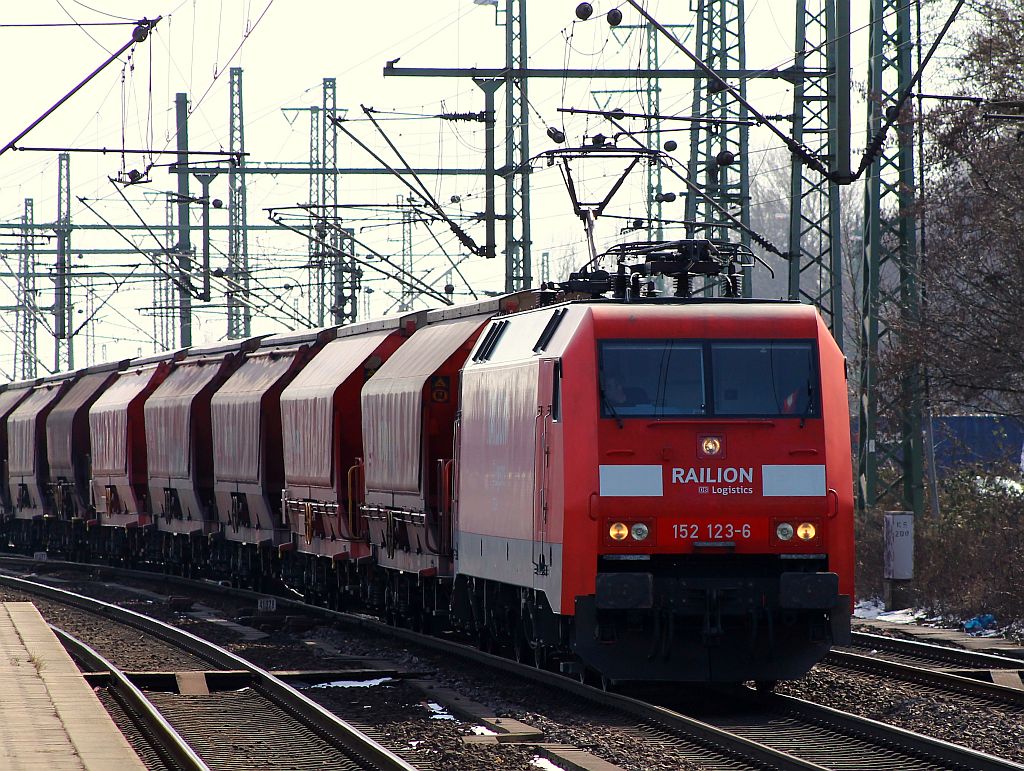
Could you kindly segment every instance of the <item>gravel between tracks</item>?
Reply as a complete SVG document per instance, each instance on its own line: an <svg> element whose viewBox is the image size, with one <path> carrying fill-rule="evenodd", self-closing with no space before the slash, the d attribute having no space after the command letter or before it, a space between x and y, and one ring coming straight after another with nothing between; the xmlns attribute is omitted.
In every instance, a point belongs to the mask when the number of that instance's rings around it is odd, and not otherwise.
<svg viewBox="0 0 1024 771"><path fill-rule="evenodd" d="M421 648L413 652L402 642L350 629L336 629L323 623L301 634L277 630L258 640L242 640L236 632L218 623L198 621L172 609L167 603L153 600L155 582L125 581L146 594L125 596L125 588L86 579L72 571L49 572L47 576L62 579L61 587L142 612L180 626L224 646L256 664L270 670L333 669L354 665L349 656L374 661L384 660L400 669L428 673L434 681L493 708L496 716L516 718L545 732L545 740L579 747L631 771L694 771L703 768L636 728L628 718L588 706L574 698L529 682L513 682L485 668L459 661L454 672L452 660ZM489 771L498 768L514 771L536 771L533 753L527 745L501 744L465 744L461 739L473 733L473 724L457 719L436 719L422 691L407 683L399 681L371 688L332 689L313 688L306 693L347 720L372 728L383 743L418 767L464 771ZM197 597L197 602L230 618L253 613L244 601L198 591L190 593L176 586L171 594ZM151 668L167 671L167 664Z"/></svg>

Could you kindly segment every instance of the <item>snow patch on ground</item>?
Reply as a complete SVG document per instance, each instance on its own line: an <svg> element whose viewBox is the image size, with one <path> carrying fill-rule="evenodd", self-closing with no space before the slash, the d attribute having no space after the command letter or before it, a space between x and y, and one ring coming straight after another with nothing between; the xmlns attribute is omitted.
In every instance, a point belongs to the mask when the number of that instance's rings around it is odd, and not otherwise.
<svg viewBox="0 0 1024 771"><path fill-rule="evenodd" d="M857 603L854 609L853 616L856 618L871 620L876 618L881 613L885 612L884 606L879 599L873 599L869 600L862 600Z"/></svg>
<svg viewBox="0 0 1024 771"><path fill-rule="evenodd" d="M880 612L876 617L876 620L899 624L915 624L926 618L927 614L924 610L908 608L906 609Z"/></svg>
<svg viewBox="0 0 1024 771"><path fill-rule="evenodd" d="M455 717L446 711L444 707L437 703L431 702L427 702L423 705L432 713L430 718L437 720L455 720Z"/></svg>
<svg viewBox="0 0 1024 771"><path fill-rule="evenodd" d="M543 771L565 771L561 767L556 765L549 760L540 756L534 756L531 761L530 765Z"/></svg>
<svg viewBox="0 0 1024 771"><path fill-rule="evenodd" d="M309 687L316 689L323 688L353 688L372 687L380 685L387 682L391 682L393 678L387 677L362 680L341 680L317 684Z"/></svg>

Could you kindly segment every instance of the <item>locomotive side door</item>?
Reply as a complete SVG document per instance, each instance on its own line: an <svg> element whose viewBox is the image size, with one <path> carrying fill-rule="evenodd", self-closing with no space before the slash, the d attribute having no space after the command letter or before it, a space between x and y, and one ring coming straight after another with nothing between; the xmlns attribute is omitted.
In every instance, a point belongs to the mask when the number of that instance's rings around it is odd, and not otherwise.
<svg viewBox="0 0 1024 771"><path fill-rule="evenodd" d="M557 406L557 389L558 385L557 360L539 360L537 412L535 418L534 488L533 539L532 557L535 588L544 588L551 569L552 552L549 540L549 510L551 455L551 433L553 413Z"/></svg>

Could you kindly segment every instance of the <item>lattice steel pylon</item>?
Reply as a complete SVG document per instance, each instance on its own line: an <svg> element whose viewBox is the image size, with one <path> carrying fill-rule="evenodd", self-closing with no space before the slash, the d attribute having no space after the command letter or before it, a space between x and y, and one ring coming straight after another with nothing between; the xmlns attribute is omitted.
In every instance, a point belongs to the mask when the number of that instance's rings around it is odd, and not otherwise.
<svg viewBox="0 0 1024 771"><path fill-rule="evenodd" d="M322 90L322 166L320 199L322 220L330 224L324 233L323 286L324 305L329 297L332 323L341 324L355 319L355 304L349 305L347 299L354 291L354 276L351 255L352 239L340 228L341 219L339 206L338 139L337 123L330 118L338 115L335 78L324 78ZM331 290L327 290L327 276L331 280Z"/></svg>
<svg viewBox="0 0 1024 771"><path fill-rule="evenodd" d="M244 120L242 90L242 69L234 66L230 71L230 97L229 150L231 157L228 175L228 219L229 223L228 242L228 265L227 276L229 283L227 298L227 337L231 339L248 338L251 334L251 309L249 303L250 271L248 246L245 162Z"/></svg>
<svg viewBox="0 0 1024 771"><path fill-rule="evenodd" d="M350 291L348 287L328 289L328 276L332 283L356 275L350 270L352 259L345 256L345 235L339 227L339 189L337 124L328 117L340 114L336 102L336 78L324 78L322 85L322 104L309 108L310 116L309 182L310 238L308 246L308 315L320 326L325 325L329 309L333 320L338 318L337 297Z"/></svg>
<svg viewBox="0 0 1024 771"><path fill-rule="evenodd" d="M662 163L647 163L646 167L647 209L647 231L648 239L658 241L663 240L664 230L662 219ZM661 34L651 23L644 24L646 67L650 72L660 69L660 63L658 55L658 40ZM660 78L647 78L644 83L645 111L648 116L660 115L660 97L661 93ZM649 146L661 148L660 119L650 118L645 122Z"/></svg>
<svg viewBox="0 0 1024 771"><path fill-rule="evenodd" d="M401 211L401 268L405 277L412 275L414 267L413 250L413 219L412 202L400 194L397 198L397 204ZM411 310L417 293L407 280L402 284L399 305L399 312L406 312Z"/></svg>
<svg viewBox="0 0 1024 771"><path fill-rule="evenodd" d="M32 198L25 198L19 248L19 263L17 287L17 304L15 324L14 376L20 379L30 379L37 377L37 320L38 312L35 275L37 268L34 234L34 202Z"/></svg>
<svg viewBox="0 0 1024 771"><path fill-rule="evenodd" d="M172 281L158 272L153 284L153 334L157 350L172 350L176 344L176 326L173 322L177 315L177 296ZM169 245L174 243L176 224L176 205L175 196L168 192L165 196L165 212L164 243ZM153 256L170 276L176 269L172 261L172 251L159 251Z"/></svg>
<svg viewBox="0 0 1024 771"><path fill-rule="evenodd" d="M844 113L839 106L841 89L849 89L849 64L833 45L844 26L837 18L837 0L797 0L794 69L807 71L794 85L793 138L823 159L834 170L849 165L848 110ZM792 163L790 186L791 200L789 230L789 299L808 301L818 307L839 345L843 349L843 283L839 186L794 157ZM840 15L848 34L848 13L844 7Z"/></svg>
<svg viewBox="0 0 1024 771"><path fill-rule="evenodd" d="M353 323L359 319L358 296L361 286L361 273L355 263L354 228L340 228L340 252L334 263L334 300L332 308L335 324Z"/></svg>
<svg viewBox="0 0 1024 771"><path fill-rule="evenodd" d="M318 326L323 326L324 305L322 300L324 280L324 251L322 243L326 233L326 226L322 219L320 174L315 170L321 167L322 160L321 149L322 140L320 107L314 106L310 109L310 132L309 163L311 170L309 178L309 221L310 235L308 245L307 318L318 320Z"/></svg>
<svg viewBox="0 0 1024 771"><path fill-rule="evenodd" d="M55 287L53 311L54 315L54 351L55 371L66 371L74 368L72 289L70 275L71 257L71 218L70 207L71 203L70 180L70 153L63 152L58 154L58 181L57 218L54 229L57 239L57 252L54 279Z"/></svg>
<svg viewBox="0 0 1024 771"><path fill-rule="evenodd" d="M857 500L861 508L888 502L919 514L924 511L922 427L920 376L912 372L886 393L879 393L879 360L897 342L895 333L883 321L890 312L911 320L919 314L920 297L915 213L914 132L913 102L909 100L895 122L895 142L886 142L866 174L864 249L862 263L859 405L858 471ZM912 81L912 42L911 5L899 0L871 0L867 136L875 137L888 110L895 105L899 94ZM879 425L880 414L890 422Z"/></svg>
<svg viewBox="0 0 1024 771"><path fill-rule="evenodd" d="M505 0L504 21L506 42L505 105L505 165L501 172L505 183L505 291L509 292L531 287L533 281L531 251L528 78L515 74L528 64L526 0Z"/></svg>
<svg viewBox="0 0 1024 771"><path fill-rule="evenodd" d="M692 131L687 177L708 197L738 216L745 226L750 226L748 135L748 125L708 124L699 131ZM716 71L746 68L744 0L696 0L696 56ZM694 80L692 116L739 121L748 121L748 109L725 90L717 87L708 78ZM705 198L690 189L686 195L685 218L688 222L699 222L700 226L687 225L688 236L735 241L738 237L741 243L749 247L750 238L746 232L737 234L722 223L722 219ZM744 268L743 296L751 296L750 270ZM741 80L735 86L745 101L747 94L746 80Z"/></svg>

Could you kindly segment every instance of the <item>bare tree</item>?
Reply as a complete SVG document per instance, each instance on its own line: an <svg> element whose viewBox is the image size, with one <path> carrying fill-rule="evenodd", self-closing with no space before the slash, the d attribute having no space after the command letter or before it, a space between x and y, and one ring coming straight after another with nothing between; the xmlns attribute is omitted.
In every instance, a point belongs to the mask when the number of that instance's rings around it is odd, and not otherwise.
<svg viewBox="0 0 1024 771"><path fill-rule="evenodd" d="M1017 106L960 101L944 103L924 118L929 146L929 178L921 199L928 237L920 275L924 301L920 323L904 326L903 345L893 359L894 370L916 363L925 367L929 379L931 402L936 408L960 412L970 410L1024 417L1024 198L1024 120L987 118L991 113L1023 113ZM974 4L982 18L965 37L959 63L961 95L995 101L1018 101L1024 96L1024 53L1018 40L1024 24L1024 0L982 0Z"/></svg>

